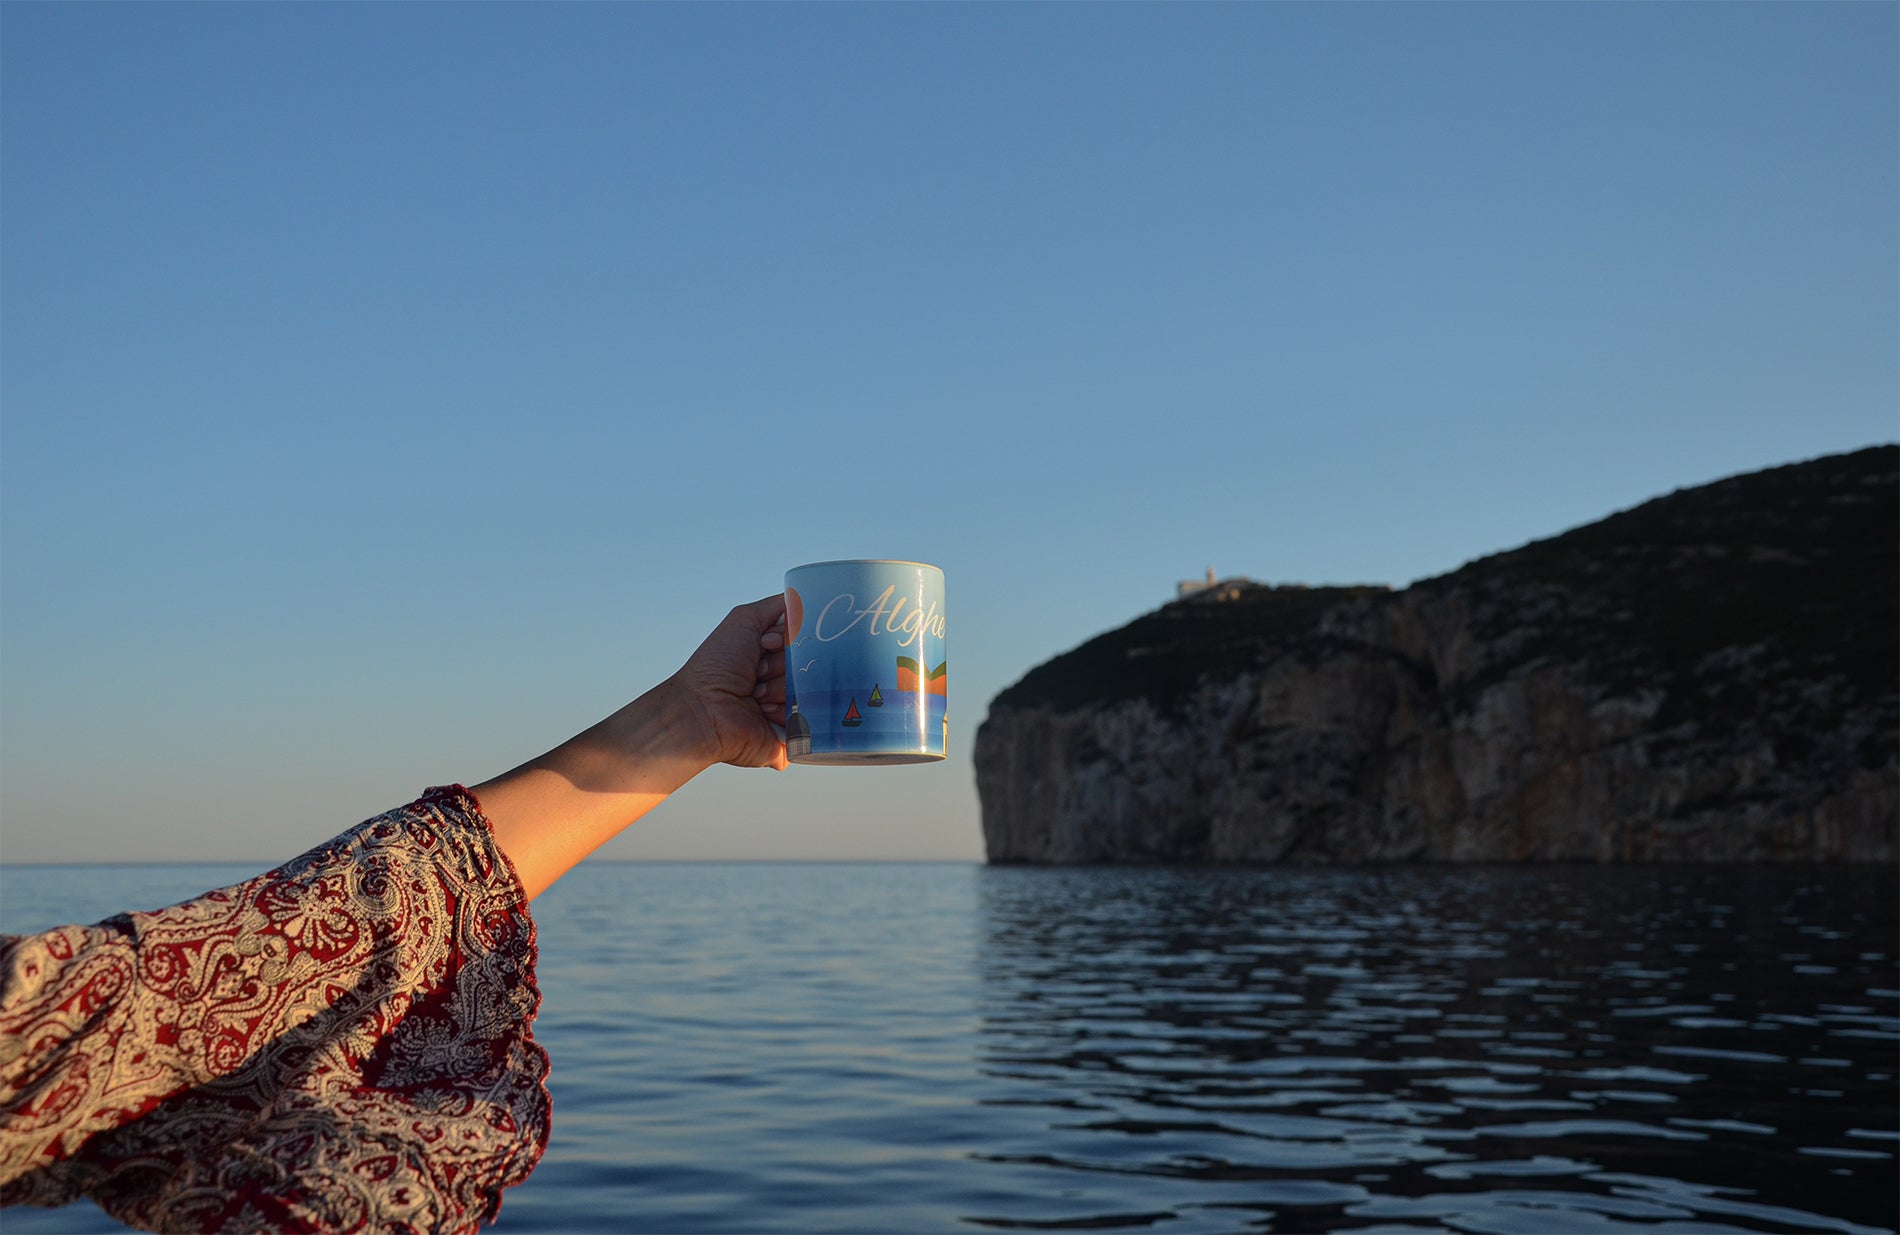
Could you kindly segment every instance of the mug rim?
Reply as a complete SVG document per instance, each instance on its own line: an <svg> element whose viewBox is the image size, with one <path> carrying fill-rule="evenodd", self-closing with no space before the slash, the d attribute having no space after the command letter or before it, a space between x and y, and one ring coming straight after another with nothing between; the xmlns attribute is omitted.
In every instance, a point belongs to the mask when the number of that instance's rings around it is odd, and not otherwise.
<svg viewBox="0 0 1900 1235"><path fill-rule="evenodd" d="M942 568L930 563L904 559L834 559L803 564L787 569L788 575L794 571L815 567L843 565L893 565L914 566L941 572Z"/></svg>

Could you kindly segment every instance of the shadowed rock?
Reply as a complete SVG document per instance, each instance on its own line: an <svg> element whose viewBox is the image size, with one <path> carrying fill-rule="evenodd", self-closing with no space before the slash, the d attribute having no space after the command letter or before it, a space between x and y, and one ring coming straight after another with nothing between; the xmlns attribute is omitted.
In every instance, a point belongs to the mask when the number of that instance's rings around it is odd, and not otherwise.
<svg viewBox="0 0 1900 1235"><path fill-rule="evenodd" d="M991 862L1722 861L1894 861L1900 819L1900 448L1885 446L1762 471L1671 494L1581 528L1478 561L1405 589L1226 585L1168 605L1039 666L994 699L974 749L987 852Z"/></svg>

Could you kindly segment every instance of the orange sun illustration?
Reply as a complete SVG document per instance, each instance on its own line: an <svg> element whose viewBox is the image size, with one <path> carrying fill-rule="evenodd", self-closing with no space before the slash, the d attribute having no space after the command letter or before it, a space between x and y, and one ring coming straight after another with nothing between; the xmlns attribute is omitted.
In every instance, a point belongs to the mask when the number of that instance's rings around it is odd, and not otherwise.
<svg viewBox="0 0 1900 1235"><path fill-rule="evenodd" d="M796 589L788 586L785 590L787 632L785 638L788 647L798 639L803 617L803 601Z"/></svg>

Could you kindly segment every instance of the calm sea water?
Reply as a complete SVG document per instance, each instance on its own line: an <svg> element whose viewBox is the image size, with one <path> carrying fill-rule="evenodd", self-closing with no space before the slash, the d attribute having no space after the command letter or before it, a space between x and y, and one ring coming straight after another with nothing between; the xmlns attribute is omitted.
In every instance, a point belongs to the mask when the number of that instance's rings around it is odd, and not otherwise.
<svg viewBox="0 0 1900 1235"><path fill-rule="evenodd" d="M1900 1036L1895 873L1890 869L1410 868L1373 870L993 869L957 864L587 864L537 904L545 1001L537 1033L553 1055L554 1135L547 1159L504 1203L501 1231L927 1232L1026 1229L1552 1233L1870 1232L1896 1228ZM0 872L0 929L14 931L172 901L252 872L237 868L13 868ZM0 1214L6 1232L117 1230L91 1207Z"/></svg>

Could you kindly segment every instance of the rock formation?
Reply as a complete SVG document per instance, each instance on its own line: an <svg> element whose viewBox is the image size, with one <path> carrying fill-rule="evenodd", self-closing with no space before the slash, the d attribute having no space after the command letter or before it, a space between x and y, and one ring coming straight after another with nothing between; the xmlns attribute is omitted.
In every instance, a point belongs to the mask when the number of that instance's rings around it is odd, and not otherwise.
<svg viewBox="0 0 1900 1235"><path fill-rule="evenodd" d="M987 852L991 862L1732 861L1894 861L1900 822L1900 448L1886 446L1753 473L1677 493L1406 588L1221 586L1173 603L1039 666L994 699L974 749Z"/></svg>

